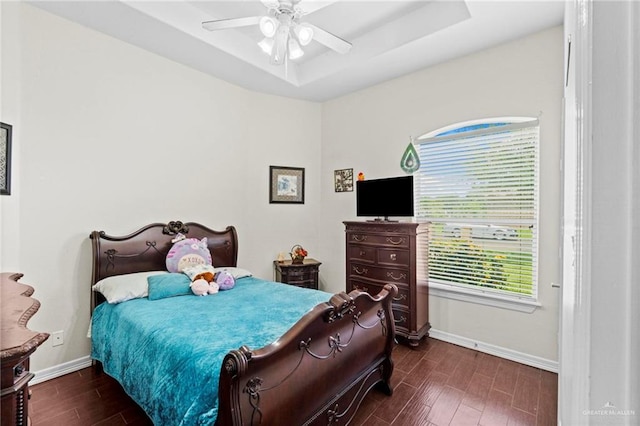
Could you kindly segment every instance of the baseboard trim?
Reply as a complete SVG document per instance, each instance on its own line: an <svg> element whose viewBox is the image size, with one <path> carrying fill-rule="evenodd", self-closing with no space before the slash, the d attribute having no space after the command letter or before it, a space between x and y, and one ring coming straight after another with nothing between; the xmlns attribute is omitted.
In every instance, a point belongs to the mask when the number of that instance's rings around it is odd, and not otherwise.
<svg viewBox="0 0 640 426"><path fill-rule="evenodd" d="M478 341L468 338L445 332L433 329L430 329L429 336L435 339L443 341L489 354L548 371L558 373L558 362L498 346Z"/></svg>
<svg viewBox="0 0 640 426"><path fill-rule="evenodd" d="M40 383L71 373L75 372L92 365L92 362L90 356L86 356L81 358L74 360L48 368L38 371L33 372L35 376L30 382L31 386Z"/></svg>

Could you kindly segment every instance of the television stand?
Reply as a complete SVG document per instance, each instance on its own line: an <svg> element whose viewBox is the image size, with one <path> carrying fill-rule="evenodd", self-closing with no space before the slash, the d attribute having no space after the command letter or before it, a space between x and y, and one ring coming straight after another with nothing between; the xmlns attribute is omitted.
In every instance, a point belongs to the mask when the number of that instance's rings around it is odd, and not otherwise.
<svg viewBox="0 0 640 426"><path fill-rule="evenodd" d="M399 222L398 220L389 220L388 217L383 217L385 218L376 218L372 220L367 220L367 222L386 222L390 223Z"/></svg>

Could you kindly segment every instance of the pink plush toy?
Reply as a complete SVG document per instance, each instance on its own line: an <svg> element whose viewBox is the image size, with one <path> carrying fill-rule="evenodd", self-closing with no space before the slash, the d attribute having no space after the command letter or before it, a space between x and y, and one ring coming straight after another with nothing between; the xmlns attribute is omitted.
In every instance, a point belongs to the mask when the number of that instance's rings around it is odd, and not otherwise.
<svg viewBox="0 0 640 426"><path fill-rule="evenodd" d="M213 294L219 292L219 285L214 281L214 274L210 272L205 272L196 275L190 285L192 292L196 295L201 296L205 296L208 294Z"/></svg>
<svg viewBox="0 0 640 426"><path fill-rule="evenodd" d="M213 294L218 292L219 286L214 282L208 283L203 277L192 282L190 286L193 293L198 296L205 296L209 294Z"/></svg>

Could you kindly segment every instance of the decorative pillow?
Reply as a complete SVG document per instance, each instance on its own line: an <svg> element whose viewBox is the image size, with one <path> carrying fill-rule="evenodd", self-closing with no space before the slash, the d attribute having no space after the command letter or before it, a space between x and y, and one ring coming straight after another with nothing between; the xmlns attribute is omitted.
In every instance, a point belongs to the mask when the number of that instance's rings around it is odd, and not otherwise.
<svg viewBox="0 0 640 426"><path fill-rule="evenodd" d="M214 269L216 270L216 272L222 271L226 271L228 272L236 279L252 276L252 273L248 270L236 267L218 267Z"/></svg>
<svg viewBox="0 0 640 426"><path fill-rule="evenodd" d="M148 284L148 296L149 300L156 300L169 297L184 295L188 295L192 293L190 286L191 282L188 276L182 273L169 273L164 275L150 276L147 278Z"/></svg>
<svg viewBox="0 0 640 426"><path fill-rule="evenodd" d="M185 238L183 234L180 234L174 239L175 243L167 254L166 261L167 270L170 272L181 272L186 268L200 264L211 265L212 261L211 255L207 243L207 238L205 237L200 240L193 238Z"/></svg>
<svg viewBox="0 0 640 426"><path fill-rule="evenodd" d="M196 276L204 273L209 272L215 275L215 269L212 265L198 264L200 265L191 266L186 268L181 271L187 275L192 282Z"/></svg>
<svg viewBox="0 0 640 426"><path fill-rule="evenodd" d="M147 277L156 276L167 274L167 271L149 271L129 274L117 275L105 278L93 285L92 289L99 292L104 296L108 303L114 304L119 303L136 298L140 298L147 297L148 293L148 284Z"/></svg>

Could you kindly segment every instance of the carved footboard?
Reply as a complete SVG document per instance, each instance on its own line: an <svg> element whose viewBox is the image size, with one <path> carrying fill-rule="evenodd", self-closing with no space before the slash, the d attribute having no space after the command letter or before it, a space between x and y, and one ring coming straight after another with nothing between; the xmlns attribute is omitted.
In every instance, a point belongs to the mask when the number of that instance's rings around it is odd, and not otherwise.
<svg viewBox="0 0 640 426"><path fill-rule="evenodd" d="M387 284L375 298L359 290L334 295L329 303L318 305L277 341L270 345L253 351L245 347L232 351L225 357L220 377L218 425L344 425L349 423L367 392L376 384L386 394L391 395L390 379L394 367L391 358L395 332L391 306L392 299L397 293L397 287Z"/></svg>

